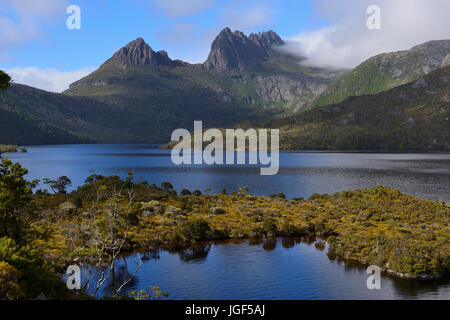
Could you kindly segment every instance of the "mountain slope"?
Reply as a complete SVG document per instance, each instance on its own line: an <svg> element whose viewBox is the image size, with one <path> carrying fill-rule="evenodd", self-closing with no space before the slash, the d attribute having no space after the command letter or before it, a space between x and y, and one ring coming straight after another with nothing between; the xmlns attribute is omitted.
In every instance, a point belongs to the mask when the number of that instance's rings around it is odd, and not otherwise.
<svg viewBox="0 0 450 320"><path fill-rule="evenodd" d="M409 50L403 51L380 54L367 60L351 71L332 82L329 87L314 100L310 107L324 106L330 104L342 102L348 97L369 94L375 94L418 79L422 76L440 67L444 59L450 52L450 40L441 40L437 41L431 41L414 47Z"/></svg>
<svg viewBox="0 0 450 320"><path fill-rule="evenodd" d="M0 143L8 143L25 145L40 144L80 143L97 142L115 142L126 141L137 137L131 135L122 124L124 115L119 112L111 112L110 107L94 100L82 97L70 97L63 95L49 92L18 84L12 84L11 88L0 93Z"/></svg>
<svg viewBox="0 0 450 320"><path fill-rule="evenodd" d="M286 149L343 150L367 150L410 151L450 150L450 65L434 71L411 83L377 94L349 98L341 103L313 109L291 117L259 123L261 127L280 128L281 132L281 148Z"/></svg>
<svg viewBox="0 0 450 320"><path fill-rule="evenodd" d="M217 37L213 43L209 57L204 64L193 65L177 60L171 60L165 52L155 52L140 38L131 42L116 53L97 70L86 77L72 84L65 94L71 96L83 96L93 98L112 107L128 110L130 118L137 117L145 123L153 123L152 127L147 127L140 134L153 137L155 141L163 141L168 138L173 129L182 127L191 129L193 120L203 120L206 126L224 126L243 121L269 118L298 110L310 102L328 86L337 77L343 72L323 69L302 67L299 62L301 58L281 53L278 49L284 43L274 31L248 35L225 28Z"/></svg>
<svg viewBox="0 0 450 320"><path fill-rule="evenodd" d="M156 143L168 140L173 130L180 128L192 129L194 120L203 120L205 127L218 127L229 126L243 121L268 119L284 114L307 104L325 88L340 72L301 67L298 57L281 54L276 47L283 43L280 37L272 31L246 36L240 32L224 29L213 44L210 57L215 56L214 52L223 52L222 58L228 61L226 71L219 68L209 59L203 64L194 65L178 60L172 60L164 50L156 52L140 37L119 50L95 71L86 77L72 84L68 90L62 94L51 93L18 84L0 94L0 112L3 117L0 132L0 143L35 144L100 142L137 142ZM233 51L232 44L223 41L224 36L233 37L230 41L238 43L238 50ZM230 62L236 57L236 65ZM234 55L230 56L227 47Z"/></svg>

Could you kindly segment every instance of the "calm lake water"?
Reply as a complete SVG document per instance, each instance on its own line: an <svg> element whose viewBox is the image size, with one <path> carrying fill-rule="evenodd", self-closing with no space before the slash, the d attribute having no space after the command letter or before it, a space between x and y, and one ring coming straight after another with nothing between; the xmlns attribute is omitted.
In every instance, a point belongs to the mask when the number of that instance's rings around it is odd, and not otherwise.
<svg viewBox="0 0 450 320"><path fill-rule="evenodd" d="M378 184L398 189L407 193L431 200L441 200L450 201L450 154L390 154L356 153L280 153L280 170L277 176L261 176L259 166L209 166L205 165L177 166L172 163L169 150L160 150L150 145L62 145L60 146L35 146L27 148L29 152L24 154L6 154L9 159L19 162L30 171L28 179L57 178L65 174L73 181L73 188L81 185L88 176L94 173L104 175L118 175L126 178L128 172L134 172L135 179L157 184L168 181L180 192L184 187L191 190L211 188L213 192L221 192L224 188L229 192L236 191L243 186L247 186L252 194L267 195L283 192L288 198L297 197L308 197L314 193L325 193L332 194L338 191L373 187Z"/></svg>
<svg viewBox="0 0 450 320"><path fill-rule="evenodd" d="M287 197L308 197L315 192L332 194L338 191L373 187L379 183L425 199L450 201L450 154L391 154L357 153L280 153L280 170L277 176L260 176L258 166L178 166L171 164L170 151L158 149L150 145L65 145L60 146L35 146L27 148L29 152L24 154L7 154L8 159L19 162L29 170L28 179L57 178L65 174L72 180L74 188L82 184L88 175L94 174L127 176L127 172L134 172L135 179L157 184L168 181L179 191L185 188L192 190L211 188L212 192L235 191L246 185L252 194L267 195L283 192ZM450 281L417 281L394 279L382 276L382 290L368 290L366 286L367 275L365 269L358 267L350 267L327 256L327 250L319 251L314 245L287 238L279 240L224 242L197 247L162 250L156 256L149 254L140 271L123 292L157 286L171 294L169 299L450 299ZM119 261L119 266L126 262L130 271L134 270L136 254ZM107 286L99 295L109 294ZM118 267L118 277L126 269Z"/></svg>
<svg viewBox="0 0 450 320"><path fill-rule="evenodd" d="M124 294L130 291L157 286L170 294L169 299L243 300L272 299L276 300L337 299L450 299L450 281L421 281L394 279L386 276L381 277L381 290L368 290L366 283L369 276L364 268L347 266L342 261L330 260L326 253L328 248L319 251L313 243L306 243L294 238L273 239L219 242L191 247L180 248L160 251L156 254L148 254L135 278L122 290ZM125 258L129 272L134 273L137 265L137 253ZM118 284L125 274L124 261L119 259L116 274ZM98 295L111 295L111 281L103 290Z"/></svg>

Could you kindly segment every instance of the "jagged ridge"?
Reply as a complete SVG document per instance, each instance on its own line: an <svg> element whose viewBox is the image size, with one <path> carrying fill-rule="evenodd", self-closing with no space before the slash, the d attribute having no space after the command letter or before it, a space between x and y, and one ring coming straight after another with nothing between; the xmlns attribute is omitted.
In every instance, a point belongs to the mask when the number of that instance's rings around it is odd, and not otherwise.
<svg viewBox="0 0 450 320"><path fill-rule="evenodd" d="M273 31L264 32L256 34L253 33L248 36L239 31L232 32L229 28L224 28L212 43L210 55L204 64L206 69L212 69L223 72L236 69L242 72L257 68L260 63L272 57L280 54L275 48L284 44L280 36Z"/></svg>

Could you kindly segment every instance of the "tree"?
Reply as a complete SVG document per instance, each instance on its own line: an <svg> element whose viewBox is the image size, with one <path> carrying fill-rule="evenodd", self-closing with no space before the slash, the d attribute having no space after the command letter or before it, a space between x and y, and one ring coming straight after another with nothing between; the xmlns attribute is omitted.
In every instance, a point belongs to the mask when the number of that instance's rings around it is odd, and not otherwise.
<svg viewBox="0 0 450 320"><path fill-rule="evenodd" d="M45 184L49 185L54 193L60 193L64 194L67 193L67 188L71 186L72 182L69 178L65 176L62 176L55 180L44 179L44 184Z"/></svg>
<svg viewBox="0 0 450 320"><path fill-rule="evenodd" d="M162 190L167 192L173 190L173 185L169 182L165 182L161 183L161 188Z"/></svg>
<svg viewBox="0 0 450 320"><path fill-rule="evenodd" d="M127 244L130 225L129 217L133 207L133 200L135 196L134 186L128 182L123 182L119 189L115 186L108 189L104 184L98 187L103 190L103 197L105 200L100 207L97 202L94 207L96 218L89 222L88 230L88 234L71 254L82 266L85 271L86 280L83 289L88 293L91 280L93 276L99 273L92 296L95 296L100 288L110 279L113 291L113 296L117 297L121 291L133 278L139 270L142 264L140 254L138 254L139 259L136 259L136 267L134 273L129 273L125 258L124 263L125 280L121 281L116 275L116 261Z"/></svg>
<svg viewBox="0 0 450 320"><path fill-rule="evenodd" d="M0 91L3 90L4 90L10 87L11 78L8 74L1 70L0 71Z"/></svg>
<svg viewBox="0 0 450 320"><path fill-rule="evenodd" d="M22 274L18 270L9 264L3 261L0 261L0 300L13 300L23 298L24 296L23 290L20 287L19 280Z"/></svg>
<svg viewBox="0 0 450 320"><path fill-rule="evenodd" d="M191 196L191 194L192 194L190 190L186 189L183 189L180 194L183 196Z"/></svg>
<svg viewBox="0 0 450 320"><path fill-rule="evenodd" d="M22 224L20 217L25 214L31 201L32 189L29 182L24 179L24 175L28 174L28 170L24 168L23 169L19 163L14 164L6 158L1 160L0 169L0 235L6 235L18 240L21 236L20 231Z"/></svg>

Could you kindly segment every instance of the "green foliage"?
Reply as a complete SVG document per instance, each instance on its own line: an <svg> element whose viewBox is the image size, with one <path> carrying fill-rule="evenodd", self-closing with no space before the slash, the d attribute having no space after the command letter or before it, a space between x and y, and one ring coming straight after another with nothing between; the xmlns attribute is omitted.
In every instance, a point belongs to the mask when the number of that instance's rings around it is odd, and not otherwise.
<svg viewBox="0 0 450 320"><path fill-rule="evenodd" d="M298 236L326 240L329 246L329 254L338 256L347 261L357 261L364 264L375 264L384 270L408 276L444 276L450 273L450 207L445 203L422 200L379 185L371 189L344 191L331 196L315 194L307 200L299 199L289 200L279 195L273 198L250 195L245 188L233 194L213 194L190 196L178 195L167 185L163 188L114 176L106 177L95 175L88 178L87 183L69 195L43 193L32 195L27 182L23 178L26 170L3 159L2 166L1 194L6 200L1 202L3 212L22 213L16 219L27 221L17 241L10 236L0 238L0 297L6 299L33 298L43 292L48 298L65 296L64 284L56 274L74 261L87 268L91 266L105 276L108 270L114 270L115 262L121 254L137 249L154 248L162 244L232 238ZM134 299L147 299L157 297L161 291L155 288L151 290L130 293ZM112 295L117 296L122 287L118 282ZM325 241L319 241L316 246L322 251L325 247ZM72 201L77 197L83 200L78 208ZM19 236L13 232L9 228L7 233ZM99 289L106 278L101 279Z"/></svg>
<svg viewBox="0 0 450 320"><path fill-rule="evenodd" d="M1 70L0 71L0 91L4 90L10 87L11 78L8 74Z"/></svg>
<svg viewBox="0 0 450 320"><path fill-rule="evenodd" d="M62 290L63 283L53 273L44 260L40 257L38 252L29 245L19 245L12 239L5 237L0 238L0 265L3 261L3 272L10 273L2 276L0 271L0 281L9 281L6 294L7 298L11 294L15 296L8 298L19 298L23 297L32 298L36 298L39 294L43 293L47 296L51 296ZM6 288L0 285L0 292Z"/></svg>
<svg viewBox="0 0 450 320"><path fill-rule="evenodd" d="M262 224L262 229L265 235L270 236L276 236L277 234L277 227L274 219L270 217L264 220Z"/></svg>
<svg viewBox="0 0 450 320"><path fill-rule="evenodd" d="M28 182L23 177L28 173L28 169L22 168L19 163L14 164L5 158L1 160L0 169L0 236L9 236L19 240L22 236L21 234L23 222L23 217L29 206L32 192Z"/></svg>
<svg viewBox="0 0 450 320"><path fill-rule="evenodd" d="M211 214L218 215L225 214L226 212L223 208L219 207L212 207L210 210Z"/></svg>
<svg viewBox="0 0 450 320"><path fill-rule="evenodd" d="M206 221L202 219L193 219L195 220L190 220L184 223L181 227L180 233L186 241L191 241L193 240L198 241L203 240L207 240L211 231L211 229L207 221Z"/></svg>
<svg viewBox="0 0 450 320"><path fill-rule="evenodd" d="M82 198L80 196L76 195L72 198L72 199L71 203L73 204L75 208L80 209L84 206L83 205Z"/></svg>
<svg viewBox="0 0 450 320"><path fill-rule="evenodd" d="M67 188L71 186L72 184L71 180L69 178L65 176L61 176L56 180L44 179L44 184L46 184L50 186L54 193L60 193L64 194L67 193Z"/></svg>
<svg viewBox="0 0 450 320"><path fill-rule="evenodd" d="M173 190L173 185L169 182L163 182L162 184L161 182L161 187L164 191L168 191Z"/></svg>
<svg viewBox="0 0 450 320"><path fill-rule="evenodd" d="M16 145L1 145L0 143L0 154L3 153L16 153L18 149L18 146Z"/></svg>
<svg viewBox="0 0 450 320"><path fill-rule="evenodd" d="M448 98L450 91L450 66L436 70L424 77L424 84L412 83L377 94L350 98L339 104L318 108L304 112L296 116L271 121L260 124L271 128L280 128L280 148L295 150L367 150L412 151L450 150L450 128L449 124L450 114L450 104Z"/></svg>
<svg viewBox="0 0 450 320"><path fill-rule="evenodd" d="M0 261L0 300L15 300L23 298L24 294L20 286L19 281L21 277L21 273L15 268L9 264L3 261Z"/></svg>
<svg viewBox="0 0 450 320"><path fill-rule="evenodd" d="M365 61L355 68L332 82L325 91L315 98L309 108L319 107L342 102L350 97L376 94L416 80L423 76L428 72L424 70L433 68L429 63L431 55L436 59L443 59L448 53L448 40L443 41L436 41L430 45L426 43L408 51L387 53L378 55ZM440 67L438 63L433 69Z"/></svg>
<svg viewBox="0 0 450 320"><path fill-rule="evenodd" d="M157 299L163 297L169 297L169 293L167 292L163 292L160 288L160 287L155 286L151 286L148 290L132 291L128 293L129 297L130 297L136 300L152 300Z"/></svg>
<svg viewBox="0 0 450 320"><path fill-rule="evenodd" d="M187 189L183 189L180 194L180 195L185 196L190 196L192 194L191 191Z"/></svg>

